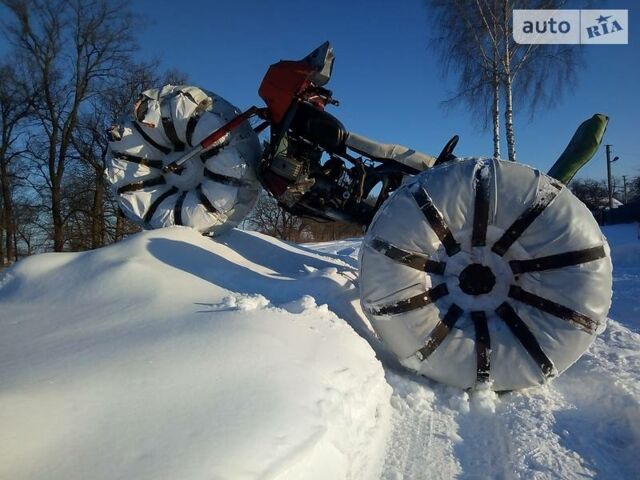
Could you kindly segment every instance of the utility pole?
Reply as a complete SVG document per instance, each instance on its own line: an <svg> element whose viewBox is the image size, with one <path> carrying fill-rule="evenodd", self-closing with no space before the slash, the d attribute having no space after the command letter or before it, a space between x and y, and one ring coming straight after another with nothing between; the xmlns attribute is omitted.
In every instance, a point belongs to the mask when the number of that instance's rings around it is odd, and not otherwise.
<svg viewBox="0 0 640 480"><path fill-rule="evenodd" d="M606 143L606 152L607 172L608 190L608 194L609 208L612 209L613 207L612 182L611 163L610 159L611 151L611 145Z"/></svg>
<svg viewBox="0 0 640 480"><path fill-rule="evenodd" d="M611 159L611 144L605 145L606 149L607 172L608 186L608 192L609 208L613 210L613 192L612 179L611 164L619 159L619 157L614 157L616 158Z"/></svg>
<svg viewBox="0 0 640 480"><path fill-rule="evenodd" d="M624 175L622 176L623 180L623 187L624 195L623 195L625 205L627 202L627 190L626 175Z"/></svg>

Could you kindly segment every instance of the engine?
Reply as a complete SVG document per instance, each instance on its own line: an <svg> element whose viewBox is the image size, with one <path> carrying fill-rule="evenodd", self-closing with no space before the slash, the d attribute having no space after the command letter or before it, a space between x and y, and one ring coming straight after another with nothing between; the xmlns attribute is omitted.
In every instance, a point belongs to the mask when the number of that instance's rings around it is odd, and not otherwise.
<svg viewBox="0 0 640 480"><path fill-rule="evenodd" d="M325 153L324 149L302 137L291 134L283 137L271 156L263 159L261 174L263 183L284 209L293 214L328 220L343 220L344 215L339 213L349 209L349 204L353 202L358 194L358 186L361 176L355 167L348 168L344 161L339 157Z"/></svg>

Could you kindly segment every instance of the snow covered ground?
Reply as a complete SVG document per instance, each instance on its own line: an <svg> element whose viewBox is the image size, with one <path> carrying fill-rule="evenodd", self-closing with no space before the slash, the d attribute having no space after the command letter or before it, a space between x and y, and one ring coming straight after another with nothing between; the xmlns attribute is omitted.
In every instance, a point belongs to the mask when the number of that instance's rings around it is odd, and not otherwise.
<svg viewBox="0 0 640 480"><path fill-rule="evenodd" d="M606 227L614 261L614 299L608 328L574 366L547 387L497 396L488 390L469 394L413 375L400 367L373 335L360 309L357 291L358 240L295 246L255 233L236 231L216 241L182 227L142 233L109 248L78 254L46 254L27 259L0 274L0 479L191 479L282 478L286 479L577 478L640 478L640 246L636 225Z"/></svg>
<svg viewBox="0 0 640 480"><path fill-rule="evenodd" d="M465 392L413 376L385 362L387 381L393 388L393 426L382 475L383 479L446 479L455 477L468 479L551 478L640 478L640 378L640 232L636 224L605 227L604 231L611 246L614 266L614 296L608 327L583 357L564 374L545 387L497 396L489 391L476 392L470 396ZM324 252L357 259L357 242L338 242L314 247Z"/></svg>

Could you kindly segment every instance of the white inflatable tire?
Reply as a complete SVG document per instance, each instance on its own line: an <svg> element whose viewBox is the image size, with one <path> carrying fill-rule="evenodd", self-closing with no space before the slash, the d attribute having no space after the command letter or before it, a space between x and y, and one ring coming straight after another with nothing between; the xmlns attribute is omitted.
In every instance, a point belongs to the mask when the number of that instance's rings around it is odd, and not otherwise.
<svg viewBox="0 0 640 480"><path fill-rule="evenodd" d="M247 122L223 138L215 148L186 162L182 171L162 173L161 168L182 156L212 132L235 117L240 111L221 97L197 87L165 85L162 89L144 91L136 105L132 118L110 130L109 156L105 176L116 193L121 210L127 218L148 229L179 225L189 226L203 233L220 234L240 223L254 205L259 191L259 184L256 177L257 163L262 153L258 137Z"/></svg>
<svg viewBox="0 0 640 480"><path fill-rule="evenodd" d="M382 206L370 226L361 249L360 284L362 308L378 334L405 366L432 379L461 388L473 388L481 384L497 391L512 390L541 384L562 372L575 362L604 328L612 294L612 268L608 245L591 213L568 189L555 180L528 166L511 162L482 159L455 160L419 174L393 194Z"/></svg>

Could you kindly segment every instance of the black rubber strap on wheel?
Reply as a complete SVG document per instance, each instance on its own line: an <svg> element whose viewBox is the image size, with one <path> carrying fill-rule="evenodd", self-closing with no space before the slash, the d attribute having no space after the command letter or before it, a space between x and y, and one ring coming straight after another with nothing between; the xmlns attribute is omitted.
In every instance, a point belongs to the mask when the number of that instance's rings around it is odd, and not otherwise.
<svg viewBox="0 0 640 480"><path fill-rule="evenodd" d="M204 173L207 178L214 181L218 183L224 184L240 188L248 186L245 182L239 179L232 177L216 173L210 170L205 168Z"/></svg>
<svg viewBox="0 0 640 480"><path fill-rule="evenodd" d="M490 350L491 348L489 331L485 311L472 311L471 316L475 329L476 370L476 378L478 383L485 383L489 381L490 377Z"/></svg>
<svg viewBox="0 0 640 480"><path fill-rule="evenodd" d="M183 225L182 212L183 204L188 192L187 191L183 191L178 198L174 207L174 223L177 225Z"/></svg>
<svg viewBox="0 0 640 480"><path fill-rule="evenodd" d="M196 190L199 201L201 202L210 213L218 213L218 211L205 194L202 189L202 186L203 185L199 184Z"/></svg>
<svg viewBox="0 0 640 480"><path fill-rule="evenodd" d="M185 96L196 105L198 105L198 103L191 93L187 90L181 90L178 92Z"/></svg>
<svg viewBox="0 0 640 480"><path fill-rule="evenodd" d="M143 218L144 223L149 223L152 219L157 209L162 202L167 198L172 195L173 195L179 191L177 187L172 187L157 198L153 202L149 207Z"/></svg>
<svg viewBox="0 0 640 480"><path fill-rule="evenodd" d="M543 211L548 207L558 194L561 187L554 183L549 183L547 189L542 192L539 192L533 204L519 216L505 232L499 240L492 246L492 251L501 256L505 254L511 246L524 232Z"/></svg>
<svg viewBox="0 0 640 480"><path fill-rule="evenodd" d="M472 236L471 240L472 246L486 246L486 236L489 219L490 193L490 174L488 165L484 164L476 170L474 182L475 190L474 212L473 223Z"/></svg>
<svg viewBox="0 0 640 480"><path fill-rule="evenodd" d="M444 317L434 328L430 334L425 346L416 352L416 355L420 361L426 360L442 343L453 328L455 324L464 311L454 303L448 310Z"/></svg>
<svg viewBox="0 0 640 480"><path fill-rule="evenodd" d="M432 288L425 292L406 299L401 300L388 304L372 306L368 308L368 313L375 315L393 315L407 312L421 308L432 303L441 298L449 293L448 289L445 283L442 283Z"/></svg>
<svg viewBox="0 0 640 480"><path fill-rule="evenodd" d="M547 356L540 346L536 338L519 316L512 306L505 302L496 309L496 313L507 325L512 333L516 337L527 352L540 368L545 377L553 376L555 372L555 368L552 362Z"/></svg>
<svg viewBox="0 0 640 480"><path fill-rule="evenodd" d="M225 145L219 145L221 146L214 147L202 153L200 156L201 161L204 163L210 158L213 157L219 153L223 149Z"/></svg>
<svg viewBox="0 0 640 480"><path fill-rule="evenodd" d="M198 123L201 117L201 113L197 113L192 115L189 119L187 123L185 134L187 143L191 146L193 146L193 134Z"/></svg>
<svg viewBox="0 0 640 480"><path fill-rule="evenodd" d="M170 140L174 147L174 151L184 151L185 145L178 136L176 131L171 108L170 101L170 97L165 96L160 103L161 120L164 132L168 139Z"/></svg>
<svg viewBox="0 0 640 480"><path fill-rule="evenodd" d="M442 216L433 203L431 198L422 186L416 185L410 191L416 203L423 213L429 224L443 245L448 256L452 256L460 251L460 245L456 241Z"/></svg>
<svg viewBox="0 0 640 480"><path fill-rule="evenodd" d="M511 269L514 274L548 270L578 265L590 262L606 257L605 247L602 245L586 249L573 251L542 257L525 260L513 260L509 262Z"/></svg>
<svg viewBox="0 0 640 480"><path fill-rule="evenodd" d="M162 169L164 163L160 160L156 160L144 158L124 153L114 153L114 158L125 161L138 164L143 166L147 166L154 169Z"/></svg>
<svg viewBox="0 0 640 480"><path fill-rule="evenodd" d="M585 315L575 311L565 306L527 291L516 285L511 285L509 292L509 297L569 322L590 334L594 334L598 326L597 322Z"/></svg>
<svg viewBox="0 0 640 480"><path fill-rule="evenodd" d="M135 182L119 187L117 190L118 195L119 195L144 189L150 187L166 184L166 179L162 176L156 177L137 182Z"/></svg>
<svg viewBox="0 0 640 480"><path fill-rule="evenodd" d="M184 143L178 138L178 134L171 118L161 117L162 123L162 128L164 128L164 132L169 140L173 143L173 150L176 152L184 152Z"/></svg>
<svg viewBox="0 0 640 480"><path fill-rule="evenodd" d="M134 107L134 116L136 120L142 122L148 112L149 107L148 107L151 97L147 95L141 94L138 99Z"/></svg>
<svg viewBox="0 0 640 480"><path fill-rule="evenodd" d="M170 153L171 149L167 147L160 145L149 136L135 120L132 123L137 132L141 135L146 142L152 146L166 155Z"/></svg>
<svg viewBox="0 0 640 480"><path fill-rule="evenodd" d="M435 261L417 254L401 249L378 237L376 237L367 244L376 251L397 262L417 270L439 275L444 274L446 264L443 262Z"/></svg>

